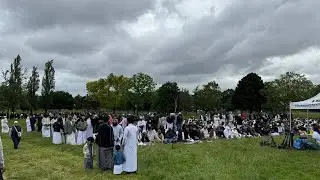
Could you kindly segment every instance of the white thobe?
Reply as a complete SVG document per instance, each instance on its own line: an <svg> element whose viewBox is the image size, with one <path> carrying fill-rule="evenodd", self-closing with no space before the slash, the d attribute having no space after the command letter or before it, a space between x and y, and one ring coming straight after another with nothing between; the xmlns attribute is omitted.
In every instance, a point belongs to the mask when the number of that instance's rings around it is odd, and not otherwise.
<svg viewBox="0 0 320 180"><path fill-rule="evenodd" d="M132 124L129 124L124 130L123 142L124 148L123 152L125 157L126 157L126 161L123 165L123 171L128 172L133 172L137 171L137 157L138 139L138 128Z"/></svg>
<svg viewBox="0 0 320 180"><path fill-rule="evenodd" d="M50 123L50 119L48 118L43 118L42 121L42 136L45 137L50 137L50 132L51 132L50 128L51 130Z"/></svg>
<svg viewBox="0 0 320 180"><path fill-rule="evenodd" d="M8 133L9 131L8 121L7 118L5 118L1 120L2 131L0 132L4 133Z"/></svg>
<svg viewBox="0 0 320 180"><path fill-rule="evenodd" d="M30 119L31 118L27 117L26 122L26 126L27 132L31 132L32 131Z"/></svg>
<svg viewBox="0 0 320 180"><path fill-rule="evenodd" d="M115 145L120 145L121 140L123 137L123 130L121 126L119 125L115 125L117 126L112 126L114 135L114 141Z"/></svg>
<svg viewBox="0 0 320 180"><path fill-rule="evenodd" d="M88 118L87 121L86 138L93 137L93 128L92 123L90 118Z"/></svg>

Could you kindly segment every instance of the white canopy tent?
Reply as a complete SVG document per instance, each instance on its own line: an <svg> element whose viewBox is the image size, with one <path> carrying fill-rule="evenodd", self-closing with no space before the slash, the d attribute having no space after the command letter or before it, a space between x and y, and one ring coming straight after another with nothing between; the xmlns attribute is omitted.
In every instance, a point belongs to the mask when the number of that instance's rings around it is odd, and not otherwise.
<svg viewBox="0 0 320 180"><path fill-rule="evenodd" d="M310 109L320 109L320 93L315 96L309 99L297 102L290 102L289 108L290 110L290 131L291 129L291 110L294 109L308 110L307 111Z"/></svg>

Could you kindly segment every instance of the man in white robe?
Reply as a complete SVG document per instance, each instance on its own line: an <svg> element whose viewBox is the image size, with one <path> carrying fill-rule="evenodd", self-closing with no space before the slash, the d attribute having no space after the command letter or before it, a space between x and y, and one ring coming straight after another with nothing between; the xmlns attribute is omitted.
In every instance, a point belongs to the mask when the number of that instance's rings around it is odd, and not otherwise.
<svg viewBox="0 0 320 180"><path fill-rule="evenodd" d="M91 118L90 117L86 119L88 120L85 122L87 122L86 137L86 138L93 137L93 128Z"/></svg>
<svg viewBox="0 0 320 180"><path fill-rule="evenodd" d="M4 133L8 133L9 131L8 121L6 116L4 116L4 117L1 121L2 131L0 132Z"/></svg>
<svg viewBox="0 0 320 180"><path fill-rule="evenodd" d="M32 131L30 119L29 115L26 119L26 126L27 132L31 132Z"/></svg>
<svg viewBox="0 0 320 180"><path fill-rule="evenodd" d="M51 137L51 127L50 118L49 120L48 116L44 115L46 116L42 119L42 136L47 138L50 137Z"/></svg>
<svg viewBox="0 0 320 180"><path fill-rule="evenodd" d="M126 160L126 161L123 165L123 171L125 172L132 173L136 173L137 171L137 159L138 139L138 126L137 128L134 124L133 126L134 118L133 116L129 116L127 119L129 124L128 125L124 130L123 143L124 148L123 152L125 156Z"/></svg>
<svg viewBox="0 0 320 180"><path fill-rule="evenodd" d="M121 141L123 137L123 132L122 125L121 127L118 123L118 119L114 118L113 121L113 127L112 125L114 136L114 145L117 146L115 145L120 145Z"/></svg>

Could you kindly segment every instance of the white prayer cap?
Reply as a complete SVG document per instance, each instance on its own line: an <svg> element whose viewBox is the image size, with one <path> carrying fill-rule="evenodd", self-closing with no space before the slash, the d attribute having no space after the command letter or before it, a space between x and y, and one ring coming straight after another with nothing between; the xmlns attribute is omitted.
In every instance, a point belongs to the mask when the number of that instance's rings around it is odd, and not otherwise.
<svg viewBox="0 0 320 180"><path fill-rule="evenodd" d="M181 112L177 113L180 115L181 115Z"/></svg>
<svg viewBox="0 0 320 180"><path fill-rule="evenodd" d="M176 114L174 113L170 113L170 116L174 116Z"/></svg>
<svg viewBox="0 0 320 180"><path fill-rule="evenodd" d="M14 124L18 124L18 121L14 121Z"/></svg>

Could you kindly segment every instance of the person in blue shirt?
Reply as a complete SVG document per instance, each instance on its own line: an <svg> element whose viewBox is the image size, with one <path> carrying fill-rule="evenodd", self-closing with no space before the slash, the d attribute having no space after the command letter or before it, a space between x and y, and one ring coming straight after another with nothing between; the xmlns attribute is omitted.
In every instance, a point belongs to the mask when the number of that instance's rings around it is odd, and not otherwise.
<svg viewBox="0 0 320 180"><path fill-rule="evenodd" d="M121 146L120 145L116 145L115 148L116 150L114 154L114 168L113 172L116 176L117 175L121 174L123 170L122 165L126 160L124 155L123 152L119 151L121 150Z"/></svg>

